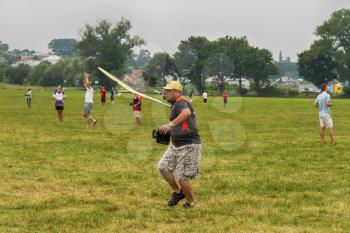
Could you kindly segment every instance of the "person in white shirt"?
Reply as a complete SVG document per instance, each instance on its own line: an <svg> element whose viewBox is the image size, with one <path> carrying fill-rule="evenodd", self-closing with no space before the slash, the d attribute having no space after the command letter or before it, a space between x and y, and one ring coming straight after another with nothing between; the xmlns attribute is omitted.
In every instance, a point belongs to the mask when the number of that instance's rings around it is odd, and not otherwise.
<svg viewBox="0 0 350 233"><path fill-rule="evenodd" d="M330 107L334 104L332 104L330 96L327 92L327 88L328 88L326 84L322 84L321 88L323 92L316 97L314 106L319 108L319 112L320 130L321 143L325 145L325 141L324 137L325 133L325 130L326 126L329 130L329 132L331 143L331 144L335 144L334 135L333 123L332 118L330 112Z"/></svg>
<svg viewBox="0 0 350 233"><path fill-rule="evenodd" d="M207 103L207 99L208 95L206 91L204 91L202 95L202 96L204 103Z"/></svg>
<svg viewBox="0 0 350 233"><path fill-rule="evenodd" d="M89 75L86 73L84 73L83 76L83 82L86 89L85 96L85 103L83 112L83 116L86 120L86 127L87 127L91 126L90 125L91 122L93 127L94 125L95 127L97 120L91 116L91 112L93 104L93 98L94 90L91 85L91 81L89 79Z"/></svg>
<svg viewBox="0 0 350 233"><path fill-rule="evenodd" d="M30 88L28 88L27 91L26 95L25 93L26 98L27 108L30 109L31 107L32 92Z"/></svg>
<svg viewBox="0 0 350 233"><path fill-rule="evenodd" d="M53 98L55 102L55 107L58 114L58 118L59 122L63 123L63 118L64 118L63 114L64 106L64 94L61 86L58 86L58 87L53 95Z"/></svg>

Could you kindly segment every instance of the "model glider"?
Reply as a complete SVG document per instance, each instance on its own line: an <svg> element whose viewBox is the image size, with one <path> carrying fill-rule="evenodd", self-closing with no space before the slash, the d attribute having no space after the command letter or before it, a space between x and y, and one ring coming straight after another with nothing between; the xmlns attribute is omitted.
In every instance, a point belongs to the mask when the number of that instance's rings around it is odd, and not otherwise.
<svg viewBox="0 0 350 233"><path fill-rule="evenodd" d="M168 104L163 102L162 101L146 95L135 90L123 82L119 79L114 76L102 68L100 67L98 67L99 70L107 76L107 77L116 82L122 87L127 90L135 94L137 94L143 97L151 100L160 104L161 104L168 106L172 106Z"/></svg>

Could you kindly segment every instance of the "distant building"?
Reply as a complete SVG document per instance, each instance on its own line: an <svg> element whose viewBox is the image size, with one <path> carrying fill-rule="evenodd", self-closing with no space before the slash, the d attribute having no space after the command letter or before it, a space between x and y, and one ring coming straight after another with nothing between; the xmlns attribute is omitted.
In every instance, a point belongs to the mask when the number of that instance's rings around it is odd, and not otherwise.
<svg viewBox="0 0 350 233"><path fill-rule="evenodd" d="M41 63L40 62L40 61L34 59L34 57L30 55L21 55L20 58L20 60L16 62L16 63L11 66L16 67L21 64L28 65L32 67L36 66Z"/></svg>
<svg viewBox="0 0 350 233"><path fill-rule="evenodd" d="M241 81L242 87L248 89L250 88L250 81L248 79L244 78L242 78ZM239 79L228 79L230 80L226 80L226 81L228 84L232 84L239 85Z"/></svg>
<svg viewBox="0 0 350 233"><path fill-rule="evenodd" d="M298 84L297 80L291 78L286 76L283 76L281 77L276 80L275 79L275 83L279 85L280 86L290 88L296 88Z"/></svg>
<svg viewBox="0 0 350 233"><path fill-rule="evenodd" d="M319 88L314 85L310 83L300 83L298 86L298 91L301 92L320 92L320 88Z"/></svg>
<svg viewBox="0 0 350 233"><path fill-rule="evenodd" d="M282 63L283 61L282 51L280 51L279 56L279 62Z"/></svg>
<svg viewBox="0 0 350 233"><path fill-rule="evenodd" d="M133 69L131 73L132 74L125 74L122 80L122 81L132 85L133 86L137 88L143 88L144 86L143 77L143 73L141 69Z"/></svg>
<svg viewBox="0 0 350 233"><path fill-rule="evenodd" d="M242 84L241 82L243 88L249 89L250 87L250 81L248 79L244 78L242 78L241 80ZM225 82L226 83L233 85L239 85L239 80L237 79L226 79ZM211 84L217 82L216 77L210 77L205 80L206 83Z"/></svg>
<svg viewBox="0 0 350 233"><path fill-rule="evenodd" d="M33 54L34 58L38 58L38 60L41 60L50 56L50 54L45 53L37 51Z"/></svg>
<svg viewBox="0 0 350 233"><path fill-rule="evenodd" d="M47 57L41 60L43 61L47 61L51 63L51 64L55 64L62 58L56 55L51 55Z"/></svg>

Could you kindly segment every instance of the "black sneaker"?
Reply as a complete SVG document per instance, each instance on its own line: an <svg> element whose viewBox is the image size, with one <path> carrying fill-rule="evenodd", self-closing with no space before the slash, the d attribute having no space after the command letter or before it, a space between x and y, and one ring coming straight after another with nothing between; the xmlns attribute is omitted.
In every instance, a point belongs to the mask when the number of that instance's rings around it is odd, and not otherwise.
<svg viewBox="0 0 350 233"><path fill-rule="evenodd" d="M172 207L173 206L177 205L179 201L183 199L184 197L185 199L185 196L183 192L182 193L182 189L179 193L173 192L171 199L168 202L168 206Z"/></svg>
<svg viewBox="0 0 350 233"><path fill-rule="evenodd" d="M192 204L186 202L183 206L183 208L188 209L190 208L194 208L194 205L190 205Z"/></svg>

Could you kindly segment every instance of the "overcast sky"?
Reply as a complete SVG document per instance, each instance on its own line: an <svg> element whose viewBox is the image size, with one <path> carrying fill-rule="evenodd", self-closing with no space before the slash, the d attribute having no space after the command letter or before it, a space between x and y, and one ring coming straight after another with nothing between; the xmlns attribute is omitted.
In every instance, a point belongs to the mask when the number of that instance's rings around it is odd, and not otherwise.
<svg viewBox="0 0 350 233"><path fill-rule="evenodd" d="M95 24L98 20L106 18L116 23L123 17L130 20L133 25L132 34L137 34L144 38L147 43L146 48L153 52L164 51L174 54L180 41L191 35L200 35L205 36L212 40L226 35L237 36L246 36L252 45L269 49L277 60L279 51L295 60L298 52L308 48L315 38L314 34L315 28L329 18L333 11L343 8L350 8L350 0L214 0L80 0L0 0L0 40L9 44L10 49L32 49L42 51L48 51L47 45L53 38L80 38L79 34L86 23Z"/></svg>

